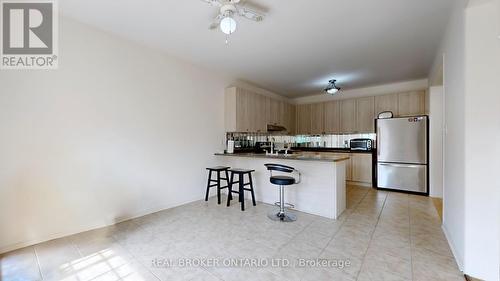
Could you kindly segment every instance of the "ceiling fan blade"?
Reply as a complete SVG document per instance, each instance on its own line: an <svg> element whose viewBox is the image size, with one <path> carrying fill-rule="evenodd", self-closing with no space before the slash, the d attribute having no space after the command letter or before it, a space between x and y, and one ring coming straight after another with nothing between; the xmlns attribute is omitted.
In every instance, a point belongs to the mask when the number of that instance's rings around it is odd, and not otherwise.
<svg viewBox="0 0 500 281"><path fill-rule="evenodd" d="M200 0L207 3L213 6L220 7L221 5L221 3L217 0Z"/></svg>
<svg viewBox="0 0 500 281"><path fill-rule="evenodd" d="M256 21L258 22L263 20L264 19L264 15L263 14L247 8L243 7L238 7L238 14L241 16L251 20Z"/></svg>
<svg viewBox="0 0 500 281"><path fill-rule="evenodd" d="M220 24L220 22L223 17L221 14L218 14L211 24L210 23L209 29L212 30L218 28Z"/></svg>

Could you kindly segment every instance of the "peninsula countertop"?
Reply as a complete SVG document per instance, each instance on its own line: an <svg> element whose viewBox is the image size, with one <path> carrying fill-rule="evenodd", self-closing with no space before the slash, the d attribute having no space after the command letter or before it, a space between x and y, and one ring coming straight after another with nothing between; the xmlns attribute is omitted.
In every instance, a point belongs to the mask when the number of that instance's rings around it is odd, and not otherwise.
<svg viewBox="0 0 500 281"><path fill-rule="evenodd" d="M259 158L277 159L290 160L312 161L329 162L337 162L347 160L350 158L346 155L312 155L304 154L306 155L298 154L291 154L283 155L285 154L273 155L267 155L263 153L235 153L231 154L227 153L215 153L216 156L236 157Z"/></svg>

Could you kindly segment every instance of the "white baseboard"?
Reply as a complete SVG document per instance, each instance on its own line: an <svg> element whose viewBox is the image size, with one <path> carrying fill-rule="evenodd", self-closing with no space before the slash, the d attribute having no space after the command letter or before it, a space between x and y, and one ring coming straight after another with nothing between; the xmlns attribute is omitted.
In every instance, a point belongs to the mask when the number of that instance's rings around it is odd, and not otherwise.
<svg viewBox="0 0 500 281"><path fill-rule="evenodd" d="M353 185L365 187L370 187L370 188L372 187L372 183L360 182L355 181L351 181L347 180L346 183L349 185Z"/></svg>
<svg viewBox="0 0 500 281"><path fill-rule="evenodd" d="M448 242L450 248L454 257L458 267L460 271L464 272L464 270L463 261L458 257L455 245L454 246L453 240L449 237L451 237L448 232L444 224L442 224L441 227L446 238Z"/></svg>
<svg viewBox="0 0 500 281"><path fill-rule="evenodd" d="M173 208L194 202L202 199L198 198L193 200L188 200L175 205L158 207L150 208L145 209L135 213L128 216L121 217L110 223L98 223L90 224L67 231L63 232L49 234L40 236L33 239L28 240L19 242L12 244L0 247L0 254L2 254L19 249L52 240L96 229L113 225L121 222L140 217L157 212Z"/></svg>

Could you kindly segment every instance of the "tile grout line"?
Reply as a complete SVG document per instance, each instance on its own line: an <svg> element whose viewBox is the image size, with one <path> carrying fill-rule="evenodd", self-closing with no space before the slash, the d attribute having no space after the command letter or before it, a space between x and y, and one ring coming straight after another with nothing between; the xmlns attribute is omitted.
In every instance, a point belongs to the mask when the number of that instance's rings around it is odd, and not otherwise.
<svg viewBox="0 0 500 281"><path fill-rule="evenodd" d="M36 259L39 272L40 276L42 279L43 280L45 279L42 272L41 268L38 254L36 250L35 246L32 246L34 254Z"/></svg>
<svg viewBox="0 0 500 281"><path fill-rule="evenodd" d="M160 281L162 280L155 274L144 264L139 260L137 258L128 248L124 246L112 235L109 236L109 237L113 242L117 244L133 257L134 261L135 261L142 266L157 279ZM150 231L148 229L144 228L138 223L133 221L135 219L130 219L130 223L132 223L141 229L148 231Z"/></svg>
<svg viewBox="0 0 500 281"><path fill-rule="evenodd" d="M380 219L380 217L385 207L386 202L388 197L389 197L389 194L387 193L384 199L381 210L380 211L378 216L377 217L377 221L375 225L372 233L370 236L370 240L369 240L367 248L363 256L361 266L356 276L356 280L358 280L362 270L363 266L365 263L366 256L372 242L373 237L376 229L379 223Z"/></svg>
<svg viewBox="0 0 500 281"><path fill-rule="evenodd" d="M364 199L365 199L369 192L369 191L370 190L366 191L362 198L358 201L353 209L353 212L352 212L348 215L347 216L341 224L337 231L334 233L328 242L323 248L319 254L318 257L322 255L328 246L338 233L342 227L355 210L356 210Z"/></svg>
<svg viewBox="0 0 500 281"><path fill-rule="evenodd" d="M410 198L408 195L408 208L409 226L409 233L410 251L410 261L411 269L410 267L411 273L411 280L414 280L413 263L413 241L412 236L411 217L411 211L410 202Z"/></svg>

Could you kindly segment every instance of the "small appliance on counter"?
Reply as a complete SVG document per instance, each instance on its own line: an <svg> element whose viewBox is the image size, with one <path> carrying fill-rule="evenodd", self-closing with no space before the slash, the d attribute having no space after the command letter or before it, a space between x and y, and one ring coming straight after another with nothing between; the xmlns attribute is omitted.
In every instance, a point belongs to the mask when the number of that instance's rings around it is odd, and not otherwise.
<svg viewBox="0 0 500 281"><path fill-rule="evenodd" d="M373 149L373 140L371 139L364 139L358 138L360 139L351 139L350 142L350 148L351 150L370 151Z"/></svg>
<svg viewBox="0 0 500 281"><path fill-rule="evenodd" d="M233 154L234 152L235 144L234 140L228 140L227 142L227 146L226 153Z"/></svg>

